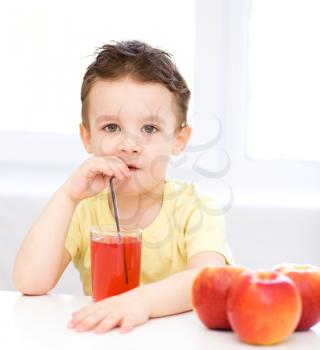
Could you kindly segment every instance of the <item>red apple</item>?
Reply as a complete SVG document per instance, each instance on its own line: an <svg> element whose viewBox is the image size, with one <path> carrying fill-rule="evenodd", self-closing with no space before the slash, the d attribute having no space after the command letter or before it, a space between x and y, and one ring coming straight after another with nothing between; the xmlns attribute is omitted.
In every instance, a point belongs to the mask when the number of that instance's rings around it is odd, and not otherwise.
<svg viewBox="0 0 320 350"><path fill-rule="evenodd" d="M204 325L211 329L230 329L230 325L227 316L227 299L230 288L232 284L239 274L245 270L245 268L240 266L231 266L218 267L210 266L203 268L194 279L192 287L192 300L193 308Z"/></svg>
<svg viewBox="0 0 320 350"><path fill-rule="evenodd" d="M302 305L300 296L297 288L294 284L291 279L280 273L273 271L260 270L255 272L244 272L239 275L230 291L228 300L227 311L228 316L232 329L237 333L241 340L249 344L266 345L272 345L284 341L293 332L299 321L301 314Z"/></svg>
<svg viewBox="0 0 320 350"><path fill-rule="evenodd" d="M284 274L293 280L299 291L302 301L302 315L296 330L300 331L307 330L320 321L320 268L313 265L307 264L303 265L288 263L284 263L274 267L275 270Z"/></svg>

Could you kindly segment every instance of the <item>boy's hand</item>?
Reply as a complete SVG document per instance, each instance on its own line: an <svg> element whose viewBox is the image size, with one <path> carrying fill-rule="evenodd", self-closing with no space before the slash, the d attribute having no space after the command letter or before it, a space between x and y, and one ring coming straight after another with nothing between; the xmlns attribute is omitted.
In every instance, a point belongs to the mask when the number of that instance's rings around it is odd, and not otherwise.
<svg viewBox="0 0 320 350"><path fill-rule="evenodd" d="M142 294L140 294L140 289L139 287L128 292L116 296L110 297L89 306L87 306L72 314L72 319L68 324L68 326L80 332L92 330L97 333L104 333L120 325L120 333L126 333L136 326L147 322L150 316L150 308Z"/></svg>
<svg viewBox="0 0 320 350"><path fill-rule="evenodd" d="M109 181L112 176L115 176L116 180L122 180L131 176L128 166L120 159L114 156L95 156L89 158L85 161L82 164L71 176L64 184L62 187L63 192L73 201L79 201L83 199L94 195L102 191L107 186Z"/></svg>

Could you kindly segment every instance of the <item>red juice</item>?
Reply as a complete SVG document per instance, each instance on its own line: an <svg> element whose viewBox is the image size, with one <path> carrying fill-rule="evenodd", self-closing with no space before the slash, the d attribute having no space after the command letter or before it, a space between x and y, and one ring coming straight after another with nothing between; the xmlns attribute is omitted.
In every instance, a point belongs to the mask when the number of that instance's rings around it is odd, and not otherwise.
<svg viewBox="0 0 320 350"><path fill-rule="evenodd" d="M108 236L103 236L91 239L91 262L92 284L92 297L95 302L103 299L112 296L122 293L139 286L140 282L141 243L141 238L138 237L124 236L119 237L110 235ZM126 274L125 267L127 270L127 280L126 278Z"/></svg>

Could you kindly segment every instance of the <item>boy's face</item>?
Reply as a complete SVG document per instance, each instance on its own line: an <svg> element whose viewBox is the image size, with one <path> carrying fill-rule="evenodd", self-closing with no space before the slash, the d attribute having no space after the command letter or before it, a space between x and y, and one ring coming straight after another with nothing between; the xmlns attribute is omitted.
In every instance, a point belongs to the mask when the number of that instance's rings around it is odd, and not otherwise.
<svg viewBox="0 0 320 350"><path fill-rule="evenodd" d="M117 184L117 190L127 194L137 194L151 191L165 178L170 155L178 155L185 147L191 135L191 129L189 125L182 129L178 129L174 96L167 88L158 83L140 83L128 77L113 81L101 80L96 82L91 89L88 98L89 105L88 112L90 131L81 124L80 129L83 142L87 151L96 156L115 156L124 161L127 165L132 164L138 168L129 179L124 180Z"/></svg>

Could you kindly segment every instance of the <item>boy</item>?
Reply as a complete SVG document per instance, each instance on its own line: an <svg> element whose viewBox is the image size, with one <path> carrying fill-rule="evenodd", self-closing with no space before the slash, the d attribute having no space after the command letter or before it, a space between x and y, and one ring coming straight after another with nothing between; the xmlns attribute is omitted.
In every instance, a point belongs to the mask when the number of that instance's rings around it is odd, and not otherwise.
<svg viewBox="0 0 320 350"><path fill-rule="evenodd" d="M109 223L115 224L109 187L110 176L115 176L115 187L121 224L135 224L143 229L142 263L141 270L141 286L123 294L108 298L83 308L74 314L68 325L78 331L105 332L117 326L121 326L120 332L127 332L135 326L145 323L149 318L181 313L192 309L190 294L193 278L200 268L210 264L223 265L230 260L229 250L225 241L223 216L213 199L206 197L199 197L193 185L165 177L170 156L180 154L186 146L191 134L191 128L186 122L190 92L185 82L167 53L138 41L125 41L103 46L95 60L88 68L83 80L81 93L82 109L82 122L80 126L80 134L85 148L92 156L86 160L56 192L24 240L16 258L13 274L15 285L23 294L38 295L50 292L71 260L79 270L85 294L91 295L90 250L89 227Z"/></svg>

